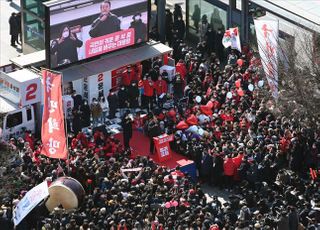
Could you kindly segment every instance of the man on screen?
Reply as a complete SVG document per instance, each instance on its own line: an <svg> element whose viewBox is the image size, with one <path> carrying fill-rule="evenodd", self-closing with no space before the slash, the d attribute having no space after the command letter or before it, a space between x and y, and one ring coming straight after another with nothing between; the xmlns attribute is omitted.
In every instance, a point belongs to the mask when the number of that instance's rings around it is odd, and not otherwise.
<svg viewBox="0 0 320 230"><path fill-rule="evenodd" d="M108 0L106 0L101 3L100 7L101 13L99 17L92 23L91 28L89 32L89 34L92 38L97 37L120 31L120 23L121 23L117 16L111 13L110 11L111 7L111 2Z"/></svg>

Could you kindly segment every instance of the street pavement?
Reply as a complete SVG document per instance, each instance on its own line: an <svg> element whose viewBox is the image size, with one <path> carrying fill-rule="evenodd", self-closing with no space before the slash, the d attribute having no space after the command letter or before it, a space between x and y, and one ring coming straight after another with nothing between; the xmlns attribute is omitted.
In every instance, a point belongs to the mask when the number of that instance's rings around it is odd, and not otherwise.
<svg viewBox="0 0 320 230"><path fill-rule="evenodd" d="M18 56L22 54L22 50L20 45L19 44L17 48L11 46L10 43L10 39L11 37L9 33L9 16L10 18L12 12L18 12L20 8L19 5L20 5L20 1L18 0L14 0L10 1L6 0L0 0L0 66L7 65L5 64L10 64L10 59Z"/></svg>

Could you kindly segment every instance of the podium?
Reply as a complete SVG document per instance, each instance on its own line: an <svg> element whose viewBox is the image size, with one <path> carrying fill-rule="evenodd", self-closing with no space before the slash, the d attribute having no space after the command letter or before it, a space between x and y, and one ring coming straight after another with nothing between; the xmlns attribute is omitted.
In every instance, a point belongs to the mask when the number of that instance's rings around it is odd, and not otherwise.
<svg viewBox="0 0 320 230"><path fill-rule="evenodd" d="M171 149L169 143L169 142L173 141L173 135L164 134L153 138L156 150L156 155L158 159L159 162L163 162L170 159L171 157Z"/></svg>

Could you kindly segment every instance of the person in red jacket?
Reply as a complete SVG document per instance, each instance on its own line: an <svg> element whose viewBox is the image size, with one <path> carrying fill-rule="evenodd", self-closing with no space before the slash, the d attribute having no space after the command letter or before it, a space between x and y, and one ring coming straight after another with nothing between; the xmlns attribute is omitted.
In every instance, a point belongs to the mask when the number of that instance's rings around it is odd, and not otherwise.
<svg viewBox="0 0 320 230"><path fill-rule="evenodd" d="M229 189L232 187L233 178L235 170L235 165L234 163L231 155L227 155L229 156L225 159L223 167L224 168L224 172L225 178L226 188Z"/></svg>
<svg viewBox="0 0 320 230"><path fill-rule="evenodd" d="M153 106L154 87L154 83L151 78L151 76L148 76L148 78L144 80L143 81L144 94L147 106L148 111L151 110L152 110Z"/></svg>
<svg viewBox="0 0 320 230"><path fill-rule="evenodd" d="M161 108L166 99L166 95L168 90L167 82L164 80L163 80L161 76L159 76L157 81L155 83L155 87L158 100L158 104L160 108Z"/></svg>
<svg viewBox="0 0 320 230"><path fill-rule="evenodd" d="M134 71L132 71L131 66L127 66L127 70L125 71L124 72L122 78L122 82L124 86L128 87L131 83L132 80L136 78L135 75Z"/></svg>
<svg viewBox="0 0 320 230"><path fill-rule="evenodd" d="M183 60L181 58L178 63L176 65L176 73L180 73L180 75L183 81L184 81L187 74L187 69L185 64Z"/></svg>

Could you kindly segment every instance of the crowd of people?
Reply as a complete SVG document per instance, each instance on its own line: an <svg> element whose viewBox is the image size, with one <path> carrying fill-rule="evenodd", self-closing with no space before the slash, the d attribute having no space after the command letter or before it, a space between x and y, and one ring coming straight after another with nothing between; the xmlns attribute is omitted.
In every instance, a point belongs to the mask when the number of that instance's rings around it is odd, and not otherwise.
<svg viewBox="0 0 320 230"><path fill-rule="evenodd" d="M3 165L1 172L3 177L7 176L14 184L13 192L9 194L1 194L0 222L1 229L12 229L12 210L28 190L45 180L50 183L60 176L68 175L78 180L85 187L86 195L84 201L77 210L66 212L59 206L47 216L40 212L35 216L30 215L18 225L17 229L161 229L200 229L204 230L225 229L270 229L287 230L306 229L315 230L320 228L320 196L318 175L320 147L320 127L313 128L302 125L298 119L274 114L270 109L267 101L259 96L260 87L264 86L259 69L259 62L251 50L245 47L242 53L232 50L225 61L227 65L222 67L222 56L209 52L206 48L206 43L201 42L196 49L186 47L183 41L174 39L172 45L174 49L172 58L176 60L176 75L171 79L166 71L160 72L160 68L166 61L145 62L142 72L143 79L135 79L137 71L131 74L131 67L126 72L126 80L117 92L111 91L106 100L101 98L100 103L95 98L90 105L74 94L74 116L71 127L73 134L68 137L70 159L62 161L47 158L40 155L41 143L33 139L31 133L26 133L25 138L11 139L10 146L12 157L9 165ZM198 172L198 181L194 182L187 173L181 172L179 168L171 169L157 165L150 156L133 158L130 153L130 139L132 132L130 124L133 120L129 115L136 116L138 108L148 114L143 127L145 134L152 137L161 133L174 134L174 140L171 144L172 149L179 154L183 154L194 161ZM127 139L123 145L111 135L95 128L91 134L82 133L81 128L87 126L97 126L108 118L114 119L118 110L122 119L122 126L126 131ZM219 189L228 190L229 197L223 205L216 195L209 202L201 187L201 183L207 183ZM150 145L150 154L154 147Z"/></svg>

